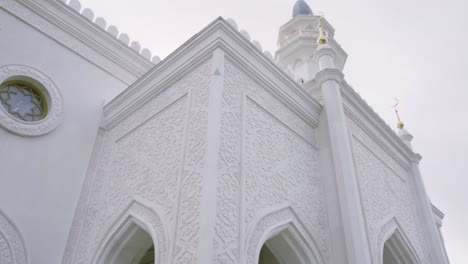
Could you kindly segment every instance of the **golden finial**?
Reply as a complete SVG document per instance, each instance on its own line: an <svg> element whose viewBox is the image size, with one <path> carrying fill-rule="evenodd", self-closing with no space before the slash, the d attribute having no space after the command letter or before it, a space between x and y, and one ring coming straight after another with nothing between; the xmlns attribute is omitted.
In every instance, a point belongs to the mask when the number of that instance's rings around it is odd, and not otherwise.
<svg viewBox="0 0 468 264"><path fill-rule="evenodd" d="M321 21L324 17L324 15L322 11L320 14L321 15L319 19L318 18L318 22L319 36L317 40L317 44L320 45L327 44L328 42L326 35L324 34L323 27Z"/></svg>
<svg viewBox="0 0 468 264"><path fill-rule="evenodd" d="M397 108L399 104L400 103L398 99L394 98L394 99L396 102L394 106L392 107L396 110L395 111L397 118L398 121L397 126L398 129L402 129L404 128L404 124L401 120L399 114L398 108Z"/></svg>

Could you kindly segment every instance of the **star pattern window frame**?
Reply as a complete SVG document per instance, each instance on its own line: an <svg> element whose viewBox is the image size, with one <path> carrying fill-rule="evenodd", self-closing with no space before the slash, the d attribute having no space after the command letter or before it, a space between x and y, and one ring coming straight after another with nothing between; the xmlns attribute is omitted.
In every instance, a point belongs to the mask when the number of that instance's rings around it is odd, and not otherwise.
<svg viewBox="0 0 468 264"><path fill-rule="evenodd" d="M33 122L42 120L46 117L48 108L46 99L39 89L27 82L16 80L8 81L0 85L0 103L4 109L14 118L27 122ZM29 104L27 111L25 111L24 106L20 104ZM22 97L25 99L29 99L29 101L25 102L17 98Z"/></svg>

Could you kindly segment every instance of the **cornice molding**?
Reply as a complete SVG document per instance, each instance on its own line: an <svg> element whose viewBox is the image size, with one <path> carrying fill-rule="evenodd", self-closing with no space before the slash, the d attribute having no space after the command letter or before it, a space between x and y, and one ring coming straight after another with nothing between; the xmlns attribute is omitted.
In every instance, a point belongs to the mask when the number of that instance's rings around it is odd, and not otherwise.
<svg viewBox="0 0 468 264"><path fill-rule="evenodd" d="M361 128L365 129L379 145L395 158L398 162L406 167L408 166L407 161L420 160L420 155L413 152L403 141L368 104L356 93L352 87L344 80L341 84L341 89L345 104L345 111L350 118L358 124ZM389 147L389 146L393 147L393 149ZM391 145L386 144L387 142Z"/></svg>
<svg viewBox="0 0 468 264"><path fill-rule="evenodd" d="M344 107L346 115L350 118L360 127L370 135L383 149L400 163L403 167L408 168L408 162L413 162L418 163L422 159L421 155L413 152L402 140L368 104L361 97L346 81L342 72L337 69L325 69L316 74L315 78L304 85L304 89L310 94L320 95L320 88L325 81L332 80L338 82L341 88L343 98L345 103ZM386 142L390 143L390 147Z"/></svg>
<svg viewBox="0 0 468 264"><path fill-rule="evenodd" d="M418 153L413 153L411 157L411 161L417 165L418 165L421 160L422 160L422 156Z"/></svg>
<svg viewBox="0 0 468 264"><path fill-rule="evenodd" d="M434 218L435 221L438 227L441 227L443 223L443 220L445 216L443 212L434 205L431 202L431 207Z"/></svg>
<svg viewBox="0 0 468 264"><path fill-rule="evenodd" d="M327 82L328 81L335 81L340 84L344 81L344 75L341 70L337 69L324 69L316 74L314 78L311 83L311 85L321 87L323 83Z"/></svg>
<svg viewBox="0 0 468 264"><path fill-rule="evenodd" d="M322 106L309 95L290 77L273 62L244 37L232 26L222 18L218 18L204 29L189 40L159 64L106 105L104 109L105 119L104 128L110 128L146 102L169 87L184 74L192 70L211 57L213 52L218 48L224 51L228 59L242 69L263 86L268 88L273 95L314 127L318 126L319 114Z"/></svg>
<svg viewBox="0 0 468 264"><path fill-rule="evenodd" d="M53 0L20 0L16 1L8 0L0 0L0 7L48 36L112 75L126 84L130 84L150 69L154 64L98 26L61 1Z"/></svg>

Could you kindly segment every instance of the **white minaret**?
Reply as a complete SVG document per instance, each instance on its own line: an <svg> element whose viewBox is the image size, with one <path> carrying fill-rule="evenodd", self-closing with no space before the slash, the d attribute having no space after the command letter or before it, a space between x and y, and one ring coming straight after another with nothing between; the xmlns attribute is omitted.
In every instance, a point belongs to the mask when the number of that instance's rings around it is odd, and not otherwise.
<svg viewBox="0 0 468 264"><path fill-rule="evenodd" d="M340 46L334 39L334 28L321 16L317 16L313 14L312 10L304 0L297 0L293 10L293 18L280 28L278 39L278 49L276 53L276 58L285 71L290 72L299 83L304 83L313 79L315 75L319 70L318 64L312 60L318 45L317 40L319 36L318 25L320 20L323 26L323 31L328 40L328 44L337 52L334 63L338 69L343 70L347 55Z"/></svg>

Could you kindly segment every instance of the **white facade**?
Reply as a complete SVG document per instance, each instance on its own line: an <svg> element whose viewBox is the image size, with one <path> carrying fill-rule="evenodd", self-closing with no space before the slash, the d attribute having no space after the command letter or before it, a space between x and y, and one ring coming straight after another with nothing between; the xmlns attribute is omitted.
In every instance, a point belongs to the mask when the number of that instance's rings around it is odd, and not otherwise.
<svg viewBox="0 0 468 264"><path fill-rule="evenodd" d="M395 134L344 80L342 72L347 55L333 38L334 30L326 20L321 19L329 44L317 45L319 16L301 13L280 28L276 62L237 30L234 22L219 18L161 62L136 42L129 43L128 37L100 18L94 19L90 9L81 10L78 0L68 4L53 0L0 0L0 38L11 40L0 42L0 83L16 79L32 83L48 97L49 113L43 120L31 123L15 120L4 108L0 108L0 180L0 264L83 263L147 264L154 263L247 263L385 263L448 263L440 231L443 214L429 203L418 167L421 157L411 149L411 135L404 129Z"/></svg>

